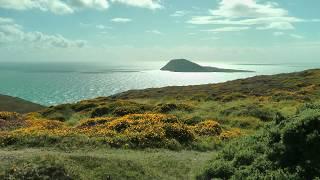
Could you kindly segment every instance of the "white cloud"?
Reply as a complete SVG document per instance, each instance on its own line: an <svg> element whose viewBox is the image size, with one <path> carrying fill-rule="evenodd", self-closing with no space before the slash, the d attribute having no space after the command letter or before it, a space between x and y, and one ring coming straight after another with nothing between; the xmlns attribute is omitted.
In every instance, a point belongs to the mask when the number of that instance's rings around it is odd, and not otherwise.
<svg viewBox="0 0 320 180"><path fill-rule="evenodd" d="M288 14L287 10L280 8L279 8L277 3L273 3L259 4L254 0L222 0L219 5L219 8L215 10L210 11L212 15L221 17L230 18L247 18L268 17L280 17L287 16Z"/></svg>
<svg viewBox="0 0 320 180"><path fill-rule="evenodd" d="M159 35L163 35L163 33L158 30L148 30L145 32L154 34Z"/></svg>
<svg viewBox="0 0 320 180"><path fill-rule="evenodd" d="M303 39L304 37L300 35L296 34L290 34L289 36L295 39Z"/></svg>
<svg viewBox="0 0 320 180"><path fill-rule="evenodd" d="M0 0L0 8L19 10L23 10L38 9L42 11L48 11L57 14L70 14L82 9L91 9L104 10L108 8L109 4L107 0Z"/></svg>
<svg viewBox="0 0 320 180"><path fill-rule="evenodd" d="M174 13L169 16L176 17L180 17L184 16L188 14L186 11L175 11Z"/></svg>
<svg viewBox="0 0 320 180"><path fill-rule="evenodd" d="M112 22L121 23L127 23L132 21L132 19L126 18L115 18L111 19Z"/></svg>
<svg viewBox="0 0 320 180"><path fill-rule="evenodd" d="M254 18L242 19L238 20L228 19L223 19L212 16L195 16L197 17L193 17L191 20L187 21L188 23L196 25L206 25L210 24L215 25L251 25L249 26L258 25L268 25L273 22L289 22L293 23L300 22L305 22L306 20L301 19L294 17L270 17Z"/></svg>
<svg viewBox="0 0 320 180"><path fill-rule="evenodd" d="M8 18L6 18L0 17L0 24L8 23L12 23L14 21L12 19Z"/></svg>
<svg viewBox="0 0 320 180"><path fill-rule="evenodd" d="M6 18L1 18L0 16L0 43L2 44L19 43L17 44L25 43L29 45L41 47L46 47L44 46L51 47L65 48L72 47L83 47L86 43L85 41L79 40L70 40L66 38L61 35L51 35L45 34L41 32L28 32L24 31L23 27L15 23L14 20Z"/></svg>
<svg viewBox="0 0 320 180"><path fill-rule="evenodd" d="M103 10L109 8L109 4L107 0L66 0L67 4L68 4L73 7L78 8L90 8L94 9Z"/></svg>
<svg viewBox="0 0 320 180"><path fill-rule="evenodd" d="M197 34L195 33L188 33L189 36L193 36Z"/></svg>
<svg viewBox="0 0 320 180"><path fill-rule="evenodd" d="M220 32L229 32L242 31L250 29L250 27L224 27L220 28L206 30L202 30L202 31L209 32L219 33Z"/></svg>
<svg viewBox="0 0 320 180"><path fill-rule="evenodd" d="M112 27L107 26L100 24L95 26L97 27L95 28L102 30L108 29L112 29Z"/></svg>
<svg viewBox="0 0 320 180"><path fill-rule="evenodd" d="M38 6L39 9L39 2L37 2L30 0L0 0L0 7L8 9L23 10L35 8Z"/></svg>
<svg viewBox="0 0 320 180"><path fill-rule="evenodd" d="M71 14L77 11L86 9L105 10L109 8L110 4L109 2L122 4L135 7L146 8L154 10L163 8L164 7L160 4L160 0L0 0L0 8L18 10L22 11L25 10L37 9L46 12L50 12L61 15L66 14Z"/></svg>
<svg viewBox="0 0 320 180"><path fill-rule="evenodd" d="M296 39L304 39L304 36L303 36L296 34L287 34L283 32L274 32L273 35L276 36L281 36L288 37Z"/></svg>
<svg viewBox="0 0 320 180"><path fill-rule="evenodd" d="M295 28L291 23L287 22L271 22L271 23L264 27L258 27L257 29L263 30L270 29L288 30L296 29Z"/></svg>
<svg viewBox="0 0 320 180"><path fill-rule="evenodd" d="M212 37L204 38L200 39L206 41L211 40L209 41L215 40L219 40L221 38L219 37L214 36Z"/></svg>
<svg viewBox="0 0 320 180"><path fill-rule="evenodd" d="M188 23L198 25L207 25L209 24L224 25L253 26L260 30L272 29L285 30L290 30L295 29L293 23L304 22L314 22L314 20L305 20L295 17L290 16L287 10L280 8L278 4L269 2L265 3L259 3L255 0L221 0L218 8L210 11L210 15L204 16L196 16L186 22Z"/></svg>
<svg viewBox="0 0 320 180"><path fill-rule="evenodd" d="M276 36L283 36L284 34L284 32L274 32L273 35Z"/></svg>
<svg viewBox="0 0 320 180"><path fill-rule="evenodd" d="M152 9L152 10L159 9L163 8L164 7L160 4L160 0L111 0L111 2L125 4L125 5L138 7Z"/></svg>

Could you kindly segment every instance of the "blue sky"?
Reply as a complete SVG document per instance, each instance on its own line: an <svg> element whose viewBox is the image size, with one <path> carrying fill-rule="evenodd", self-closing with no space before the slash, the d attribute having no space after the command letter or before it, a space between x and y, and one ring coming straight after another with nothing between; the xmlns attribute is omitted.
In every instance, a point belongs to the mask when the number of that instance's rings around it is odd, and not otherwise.
<svg viewBox="0 0 320 180"><path fill-rule="evenodd" d="M283 0L279 1L269 0L160 0L68 0L0 0L0 61L28 61L42 62L53 61L58 62L103 62L114 64L143 62L166 61L173 58L186 58L198 61L219 62L254 63L307 63L318 62L320 57L320 25L319 0Z"/></svg>

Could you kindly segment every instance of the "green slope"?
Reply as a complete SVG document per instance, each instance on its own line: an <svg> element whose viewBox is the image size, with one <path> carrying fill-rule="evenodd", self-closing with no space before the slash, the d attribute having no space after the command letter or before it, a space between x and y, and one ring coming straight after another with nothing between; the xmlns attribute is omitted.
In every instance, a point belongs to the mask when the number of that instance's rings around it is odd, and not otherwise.
<svg viewBox="0 0 320 180"><path fill-rule="evenodd" d="M37 111L41 110L45 108L44 106L27 101L19 98L7 96L5 95L0 95L0 111L7 111L12 112L25 113Z"/></svg>

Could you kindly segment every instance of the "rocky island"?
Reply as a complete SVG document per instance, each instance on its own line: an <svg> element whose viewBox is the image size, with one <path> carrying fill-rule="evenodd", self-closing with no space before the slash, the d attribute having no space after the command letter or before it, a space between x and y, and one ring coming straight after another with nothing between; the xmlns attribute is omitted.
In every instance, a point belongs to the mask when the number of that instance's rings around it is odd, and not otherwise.
<svg viewBox="0 0 320 180"><path fill-rule="evenodd" d="M202 66L200 65L185 59L173 59L163 67L161 69L162 71L181 72L231 72L229 73L236 72L253 72L255 71L242 70L230 69L216 68L218 67Z"/></svg>

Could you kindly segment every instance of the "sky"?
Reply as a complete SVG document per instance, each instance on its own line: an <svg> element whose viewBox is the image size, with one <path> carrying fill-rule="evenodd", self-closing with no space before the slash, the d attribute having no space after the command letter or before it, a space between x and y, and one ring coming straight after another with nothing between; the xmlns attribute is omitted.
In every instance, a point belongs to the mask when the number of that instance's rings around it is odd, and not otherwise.
<svg viewBox="0 0 320 180"><path fill-rule="evenodd" d="M165 61L176 58L184 58L196 61L238 63L311 63L320 62L320 0L195 0L40 0L0 0L0 62L86 62L91 63L129 64Z"/></svg>

